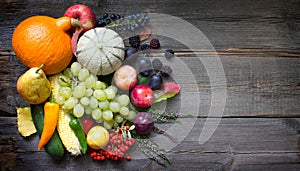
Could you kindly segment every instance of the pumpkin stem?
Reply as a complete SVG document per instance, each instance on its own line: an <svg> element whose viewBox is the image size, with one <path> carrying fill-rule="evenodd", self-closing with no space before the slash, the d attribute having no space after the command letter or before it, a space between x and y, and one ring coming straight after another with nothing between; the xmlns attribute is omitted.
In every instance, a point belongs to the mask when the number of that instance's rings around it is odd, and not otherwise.
<svg viewBox="0 0 300 171"><path fill-rule="evenodd" d="M64 17L66 16L58 18L56 20L56 25L64 31L68 31L72 26L72 19L69 17Z"/></svg>

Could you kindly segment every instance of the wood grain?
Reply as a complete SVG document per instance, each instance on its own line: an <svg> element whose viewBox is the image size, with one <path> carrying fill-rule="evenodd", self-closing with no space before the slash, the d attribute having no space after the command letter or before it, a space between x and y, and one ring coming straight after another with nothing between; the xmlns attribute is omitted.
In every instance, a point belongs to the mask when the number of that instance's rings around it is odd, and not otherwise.
<svg viewBox="0 0 300 171"><path fill-rule="evenodd" d="M126 16L134 12L141 12L146 11L156 13L161 13L179 17L189 22L202 31L211 42L216 49L240 48L259 48L279 50L299 51L300 39L299 40L300 17L299 0L282 1L278 0L267 0L258 2L249 0L243 1L235 0L231 2L214 0L212 1L200 1L194 0L185 2L180 0L170 1L122 1L101 0L97 1L80 1L80 3L86 4L93 8L99 19L104 11L111 13L119 13ZM11 43L10 39L14 29L19 22L28 17L34 15L47 15L55 17L63 16L64 12L69 6L79 2L74 0L68 1L53 1L49 0L39 1L29 1L17 0L9 1L3 0L0 5L0 27L1 33L0 50L11 50ZM174 42L167 42L163 41L164 44L173 45L177 50L183 47L179 44L174 44ZM156 22L160 19L152 19Z"/></svg>
<svg viewBox="0 0 300 171"><path fill-rule="evenodd" d="M281 118L275 119L253 118L254 119L238 118L233 119L223 119L212 137L205 144L199 144L198 138L206 119L197 119L195 124L184 140L180 142L175 148L168 150L168 155L172 160L172 164L166 169L171 170L196 170L200 169L207 170L258 170L265 169L280 170L284 169L291 170L295 170L300 168L299 161L299 156L300 152L299 143L300 120L295 118L285 119ZM24 169L25 170L34 170L42 168L64 170L80 170L84 168L91 170L97 169L106 170L154 170L158 169L161 170L164 168L148 159L143 159L144 156L139 154L134 156L138 156L141 158L136 158L129 162L125 161L121 163L117 163L106 161L102 163L93 161L87 156L80 156L76 158L66 155L62 161L58 162L53 161L43 150L39 152L36 149L38 142L37 136L33 136L29 138L23 138L17 133L16 118L0 118L0 124L1 128L0 135L1 139L0 142L0 158L1 170L11 168L14 170ZM168 132L175 137L183 133L182 132ZM171 125L158 125L167 128ZM159 142L160 146L164 146L164 142Z"/></svg>
<svg viewBox="0 0 300 171"><path fill-rule="evenodd" d="M0 0L0 153L0 170L279 170L300 170L299 126L300 110L299 104L300 92L300 0L289 0L285 1L275 0L254 1L248 0L241 1L237 0L226 1L214 0L210 1L206 0L202 1L195 0L187 1L175 0L157 1L141 1L137 0L127 1L100 0L94 1L84 0L80 1L74 0L67 1L55 0ZM11 47L11 38L16 25L26 18L35 15L48 15L56 18L62 16L67 8L76 3L86 4L94 10L98 19L103 12L116 13L126 16L136 12L145 12L170 15L185 20L197 28L207 39L209 43L201 44L199 49L192 49L181 42L169 37L153 34L151 38L159 38L162 46L160 51L153 53L151 57L158 57L163 60L163 50L168 49L175 50L179 64L172 66L175 74L171 77L182 86L182 92L174 98L159 106L169 111L180 112L180 121L191 120L191 129L187 134L180 124L162 124L157 126L168 130L171 135L185 138L173 148L168 150L168 156L174 161L168 168L164 168L151 161L137 151L134 151L136 159L129 162L116 163L107 161L101 163L93 161L87 156L80 156L76 158L66 155L62 161L53 161L45 151L37 151L38 137L34 136L27 138L21 137L17 131L16 114L15 107L29 105L17 94L15 85L18 77L28 69L18 61ZM213 135L203 144L199 144L199 135L204 129L205 123L212 123L208 119L217 119L221 121ZM220 58L222 66L212 65L211 68L216 71L223 67L225 78L211 82L212 78L205 65L207 60ZM212 91L221 92L215 95L221 95L224 87L227 91L225 108L212 102ZM165 23L165 18L156 17L150 20L154 30L158 27L169 30L170 23ZM189 31L178 25L177 29L180 36L188 35ZM207 115L211 109L225 110L221 115ZM158 142L161 147L171 145L170 140L164 139ZM200 108L194 110L196 103ZM193 39L186 42L198 42ZM179 129L173 131L174 126Z"/></svg>

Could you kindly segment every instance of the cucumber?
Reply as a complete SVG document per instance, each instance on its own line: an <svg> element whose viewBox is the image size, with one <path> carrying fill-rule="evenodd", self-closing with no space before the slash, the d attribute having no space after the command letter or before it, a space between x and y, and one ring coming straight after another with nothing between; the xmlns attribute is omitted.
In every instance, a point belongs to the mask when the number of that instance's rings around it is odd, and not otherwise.
<svg viewBox="0 0 300 171"><path fill-rule="evenodd" d="M46 151L53 159L58 160L62 159L64 155L64 147L60 138L56 129L53 135L49 141L44 147ZM40 137L42 133L44 125L44 103L36 105L30 104L31 110L32 118L35 126L37 130L37 132L39 136Z"/></svg>

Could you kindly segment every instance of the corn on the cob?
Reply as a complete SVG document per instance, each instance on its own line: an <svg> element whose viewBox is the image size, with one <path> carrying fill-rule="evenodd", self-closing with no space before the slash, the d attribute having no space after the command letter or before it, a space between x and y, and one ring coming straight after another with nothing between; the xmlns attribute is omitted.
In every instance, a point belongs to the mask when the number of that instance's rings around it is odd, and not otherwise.
<svg viewBox="0 0 300 171"><path fill-rule="evenodd" d="M68 113L64 112L64 110L60 107L57 125L57 130L62 141L67 151L76 156L77 155L81 154L81 147L78 139L74 132L69 125L69 123L71 119ZM55 76L50 76L49 78L51 85L52 91L54 95L54 100L56 100L60 86L57 79L58 79L58 75L53 75Z"/></svg>

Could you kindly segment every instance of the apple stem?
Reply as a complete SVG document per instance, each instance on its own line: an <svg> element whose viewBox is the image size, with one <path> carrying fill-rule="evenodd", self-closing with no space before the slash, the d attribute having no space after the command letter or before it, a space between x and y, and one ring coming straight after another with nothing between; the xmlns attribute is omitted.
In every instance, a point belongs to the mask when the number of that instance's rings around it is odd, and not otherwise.
<svg viewBox="0 0 300 171"><path fill-rule="evenodd" d="M76 27L79 28L79 29L83 27L81 22L77 19L73 18L71 18L71 25L72 27Z"/></svg>
<svg viewBox="0 0 300 171"><path fill-rule="evenodd" d="M40 69L42 69L45 65L43 62L38 69L37 68L36 73L38 73Z"/></svg>

